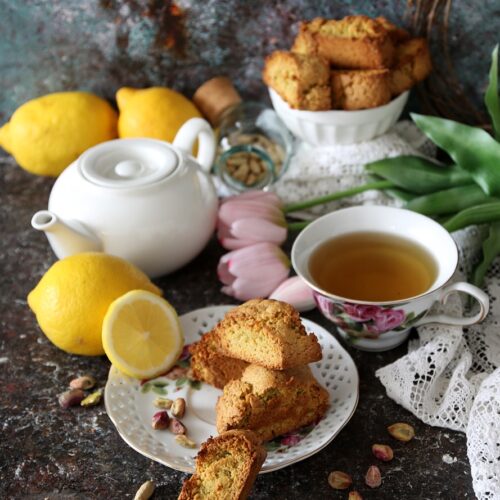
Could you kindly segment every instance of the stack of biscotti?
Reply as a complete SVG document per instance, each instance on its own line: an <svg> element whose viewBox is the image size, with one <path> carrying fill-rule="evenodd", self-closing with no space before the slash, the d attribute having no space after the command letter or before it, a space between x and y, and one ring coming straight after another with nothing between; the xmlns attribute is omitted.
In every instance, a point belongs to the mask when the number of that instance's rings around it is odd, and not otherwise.
<svg viewBox="0 0 500 500"><path fill-rule="evenodd" d="M196 473L185 481L180 494L177 500L243 500L247 498L265 459L267 454L265 450L261 445L259 439L250 431L228 431L203 443L196 459Z"/></svg>
<svg viewBox="0 0 500 500"><path fill-rule="evenodd" d="M431 70L431 60L426 40L422 38L412 38L408 32L396 26L383 17L372 19L366 16L347 16L340 20L329 20L317 18L309 22L302 22L298 34L290 51L276 51L266 58L263 74L263 81L273 89L293 108L313 111L334 109L353 110L372 108L386 104L393 98L427 77Z"/></svg>
<svg viewBox="0 0 500 500"><path fill-rule="evenodd" d="M228 312L222 321L198 343L191 347L193 376L224 390L217 404L217 431L222 432L234 429L252 430L263 442L319 420L329 407L328 392L316 381L307 364L322 359L321 348L314 334L308 334L303 327L298 312L288 304L274 300L254 299Z"/></svg>
<svg viewBox="0 0 500 500"><path fill-rule="evenodd" d="M242 360L232 358L223 354L220 348L218 335L214 330L203 335L201 340L190 346L189 349L191 356L191 375L194 379L205 382L222 390L229 381L240 378L243 372L249 363Z"/></svg>

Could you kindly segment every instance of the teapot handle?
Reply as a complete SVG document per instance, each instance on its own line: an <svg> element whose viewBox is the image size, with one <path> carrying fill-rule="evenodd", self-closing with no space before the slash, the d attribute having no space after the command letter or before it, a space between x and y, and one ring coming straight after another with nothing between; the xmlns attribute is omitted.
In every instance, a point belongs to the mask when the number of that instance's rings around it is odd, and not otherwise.
<svg viewBox="0 0 500 500"><path fill-rule="evenodd" d="M192 155L192 150L195 140L199 140L198 154L196 160L207 173L210 170L215 156L216 144L214 133L211 127L207 121L201 118L191 118L183 124L174 138L173 145L179 148L188 154Z"/></svg>

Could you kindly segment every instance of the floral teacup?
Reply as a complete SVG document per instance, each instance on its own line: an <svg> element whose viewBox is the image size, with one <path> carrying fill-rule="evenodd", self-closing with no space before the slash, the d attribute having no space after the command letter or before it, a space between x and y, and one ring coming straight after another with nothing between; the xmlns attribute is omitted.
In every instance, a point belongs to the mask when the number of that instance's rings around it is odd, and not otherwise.
<svg viewBox="0 0 500 500"><path fill-rule="evenodd" d="M487 315L489 307L488 296L474 285L463 282L450 282L458 264L458 250L452 237L442 226L426 216L408 210L383 206L357 206L336 211L319 218L304 229L296 239L292 249L292 264L296 272L312 288L318 308L324 316L334 322L341 335L359 349L373 351L383 351L397 346L407 338L411 327L429 323L440 323L466 326L482 321ZM437 265L437 275L431 286L419 295L389 302L374 302L349 299L334 295L320 288L309 272L309 259L319 245L332 238L350 233L374 231L413 240L426 249L433 257ZM444 303L448 295L453 291L463 292L475 298L479 304L479 312L471 317L454 317L442 314L428 314L430 308L437 301Z"/></svg>

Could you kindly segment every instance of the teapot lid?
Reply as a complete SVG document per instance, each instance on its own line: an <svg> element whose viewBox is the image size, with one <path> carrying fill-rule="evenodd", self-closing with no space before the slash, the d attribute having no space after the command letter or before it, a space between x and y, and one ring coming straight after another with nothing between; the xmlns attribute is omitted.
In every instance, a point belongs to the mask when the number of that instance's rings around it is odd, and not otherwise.
<svg viewBox="0 0 500 500"><path fill-rule="evenodd" d="M111 188L126 188L143 186L153 184L170 175L176 168L179 162L178 156L173 148L166 142L153 139L139 138L141 139L119 139L106 142L95 146L83 153L78 162L79 168L85 179L100 186Z"/></svg>

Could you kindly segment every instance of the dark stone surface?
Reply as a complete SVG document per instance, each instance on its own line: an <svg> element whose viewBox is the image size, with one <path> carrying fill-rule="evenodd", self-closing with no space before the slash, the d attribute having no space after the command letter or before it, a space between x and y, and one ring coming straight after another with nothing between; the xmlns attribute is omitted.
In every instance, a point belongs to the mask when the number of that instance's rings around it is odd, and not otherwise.
<svg viewBox="0 0 500 500"><path fill-rule="evenodd" d="M101 386L105 385L109 364L105 357L87 358L68 355L54 347L43 335L26 303L26 296L55 259L44 236L30 228L31 213L46 206L52 180L32 176L16 166L12 160L0 156L0 225L1 234L0 267L1 271L0 352L0 498L64 499L81 498L132 498L140 484L150 477L158 485L154 498L175 499L186 475L172 470L138 454L121 439L102 407L61 410L56 397L76 374L90 373L96 376ZM394 350L378 354L364 353L348 347L360 373L360 400L355 415L330 445L312 457L282 470L259 476L252 494L252 499L347 499L347 492L332 491L327 482L328 472L341 469L352 475L355 486L365 498L454 500L474 497L466 451L466 440L463 434L425 425L388 398L374 374L376 369L398 358L407 351L404 345ZM220 293L215 270L217 261L223 251L213 240L205 251L184 269L157 281L166 297L181 314L200 307L233 302ZM378 463L369 450L374 442L388 443L394 448L395 458L391 463L379 463L384 483L378 490L370 490L364 483L363 477L369 465ZM406 444L397 442L387 435L386 426L397 421L410 422L416 429L416 439ZM304 315L331 330L328 322L315 312ZM451 464L442 460L445 454L457 460Z"/></svg>
<svg viewBox="0 0 500 500"><path fill-rule="evenodd" d="M308 20L318 16L337 18L352 14L383 15L402 26L411 28L411 16L426 5L434 5L435 18L441 17L447 0L425 1L377 0L327 0L316 1L294 0L269 1L219 0L64 0L0 0L0 81L3 91L0 97L0 122L6 121L17 107L29 99L55 91L80 89L92 91L113 101L116 91L123 86L145 87L155 85L170 86L190 96L201 83L216 74L228 74L245 98L263 98L268 94L260 76L265 56L275 50L290 47L301 20ZM446 61L440 48L444 35L438 25L433 28L431 37L435 66L462 88L467 99L471 99L477 109L484 112L482 97L486 84L491 51L498 41L500 6L499 0L454 0L451 5L447 36L450 62ZM451 90L448 84L440 89L440 95L447 97ZM424 19L417 31L422 32L427 24Z"/></svg>

